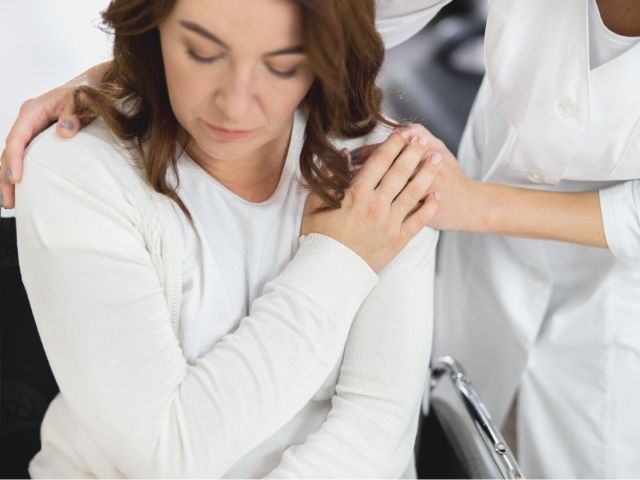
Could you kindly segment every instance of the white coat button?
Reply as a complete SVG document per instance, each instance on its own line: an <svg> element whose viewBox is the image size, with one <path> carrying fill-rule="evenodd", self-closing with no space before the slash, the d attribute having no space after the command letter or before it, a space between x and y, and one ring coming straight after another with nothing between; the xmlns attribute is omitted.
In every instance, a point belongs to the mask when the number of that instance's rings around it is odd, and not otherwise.
<svg viewBox="0 0 640 480"><path fill-rule="evenodd" d="M557 107L559 112L562 117L567 118L572 118L576 115L577 107L576 103L568 99L564 99L557 102Z"/></svg>

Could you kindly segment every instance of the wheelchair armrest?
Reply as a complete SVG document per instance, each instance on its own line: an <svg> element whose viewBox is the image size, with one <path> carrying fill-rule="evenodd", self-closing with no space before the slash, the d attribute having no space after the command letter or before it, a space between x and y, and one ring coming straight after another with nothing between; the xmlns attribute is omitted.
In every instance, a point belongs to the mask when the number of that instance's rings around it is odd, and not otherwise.
<svg viewBox="0 0 640 480"><path fill-rule="evenodd" d="M479 397L473 385L459 363L450 356L445 356L432 361L432 369L431 390L433 391L443 377L449 379L457 397L461 400L468 419L462 418L464 414L458 409L453 408L448 402L437 397L432 399L432 407L452 445L456 450L461 460L474 476L494 476L495 466L502 478L522 479L524 476L515 458ZM477 442L470 437L474 434L473 430L466 426L469 418L482 442ZM494 465L487 465L486 458L490 458ZM479 451L478 445L484 446L484 451Z"/></svg>

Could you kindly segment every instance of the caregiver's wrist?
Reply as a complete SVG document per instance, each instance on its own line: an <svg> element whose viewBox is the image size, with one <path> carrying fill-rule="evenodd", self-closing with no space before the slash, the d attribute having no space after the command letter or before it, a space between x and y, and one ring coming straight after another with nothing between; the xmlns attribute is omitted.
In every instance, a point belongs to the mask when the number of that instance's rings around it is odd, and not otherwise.
<svg viewBox="0 0 640 480"><path fill-rule="evenodd" d="M508 200L505 189L503 185L473 181L471 192L474 204L477 205L477 213L471 221L470 231L480 233L496 233L504 230L508 221Z"/></svg>
<svg viewBox="0 0 640 480"><path fill-rule="evenodd" d="M497 220L499 213L492 198L496 193L490 184L486 184L479 181L469 180L464 189L466 195L466 201L469 208L465 209L465 217L459 230L468 232L479 233L490 233Z"/></svg>

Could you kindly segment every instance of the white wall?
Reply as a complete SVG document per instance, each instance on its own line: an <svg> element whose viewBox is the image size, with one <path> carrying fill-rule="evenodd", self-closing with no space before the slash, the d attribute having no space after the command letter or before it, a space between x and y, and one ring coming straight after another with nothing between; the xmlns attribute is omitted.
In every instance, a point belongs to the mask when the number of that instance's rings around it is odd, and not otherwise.
<svg viewBox="0 0 640 480"><path fill-rule="evenodd" d="M3 144L22 102L66 81L93 65L110 57L111 42L109 36L98 28L101 10L107 6L109 0L0 0L0 140Z"/></svg>

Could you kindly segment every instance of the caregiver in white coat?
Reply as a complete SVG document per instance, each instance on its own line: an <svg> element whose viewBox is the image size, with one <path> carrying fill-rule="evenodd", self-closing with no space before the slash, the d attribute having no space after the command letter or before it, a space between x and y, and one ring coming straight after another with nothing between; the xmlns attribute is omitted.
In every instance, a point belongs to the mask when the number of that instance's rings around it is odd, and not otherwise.
<svg viewBox="0 0 640 480"><path fill-rule="evenodd" d="M518 456L526 475L533 477L640 477L640 414L637 407L640 395L640 101L640 2L633 0L492 0L490 6L485 47L487 72L469 119L459 151L460 166L447 154L435 187L441 192L441 205L434 226L444 230L439 261L435 354L451 354L463 362L495 420L503 422L511 409L515 416ZM60 93L50 93L24 108L7 142L2 178L5 205L12 205L13 197L6 170L13 169L13 182L20 181L22 151L33 132L62 115L60 132L68 136L76 131ZM378 0L379 29L389 47L416 33L448 1L420 0ZM444 148L434 139L433 148Z"/></svg>
<svg viewBox="0 0 640 480"><path fill-rule="evenodd" d="M527 476L535 477L640 477L640 239L640 2L588 0L492 0L485 37L486 74L472 110L459 150L460 164L471 181L464 178L452 160L434 187L443 195L435 226L451 231L442 236L438 270L435 354L452 354L464 364L494 418L504 421L516 395L515 416L518 457ZM419 25L419 12L412 19Z"/></svg>

